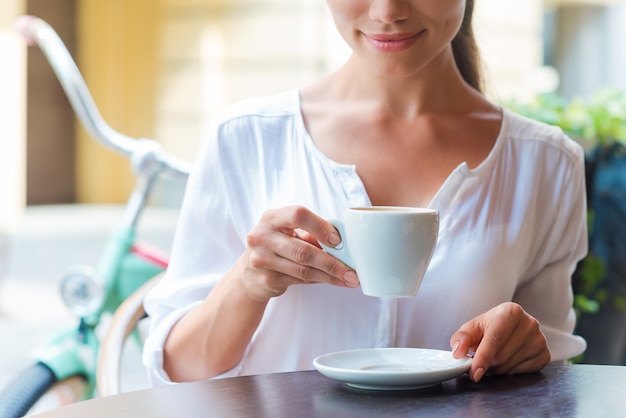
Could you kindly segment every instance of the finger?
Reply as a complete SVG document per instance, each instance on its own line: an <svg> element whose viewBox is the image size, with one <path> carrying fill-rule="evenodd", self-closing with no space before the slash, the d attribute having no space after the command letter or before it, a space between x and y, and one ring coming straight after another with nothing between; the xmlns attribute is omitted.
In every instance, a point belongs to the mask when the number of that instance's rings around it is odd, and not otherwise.
<svg viewBox="0 0 626 418"><path fill-rule="evenodd" d="M464 328L454 333L450 340L450 344L452 349L453 357L456 358L460 358L464 357L468 355L475 350L479 342L479 338L474 342L473 333L469 332L468 328L469 324L465 324Z"/></svg>
<svg viewBox="0 0 626 418"><path fill-rule="evenodd" d="M264 294L268 297L274 297L282 295L290 285L309 283L327 283L333 285L344 287L354 287L345 283L345 281L309 267L298 265L290 260L279 256L272 252L254 251L248 254L248 263L251 269L255 272L256 282L269 292Z"/></svg>
<svg viewBox="0 0 626 418"><path fill-rule="evenodd" d="M479 344L483 334L482 329L479 325L479 319L475 319L463 325L460 330L453 334L450 340L454 358L462 358L470 354L470 352L475 352ZM475 383L481 379L486 369L485 365L478 363L474 357L467 373Z"/></svg>
<svg viewBox="0 0 626 418"><path fill-rule="evenodd" d="M483 337L475 351L474 357L472 363L472 376L474 381L479 381L482 376L493 364L497 355L506 347L516 327L509 325L504 321L496 321L488 324L485 329Z"/></svg>
<svg viewBox="0 0 626 418"><path fill-rule="evenodd" d="M349 267L319 248L303 240L281 233L269 233L265 231L253 231L248 236L248 246L253 249L250 255L250 263L255 270L273 272L286 275L305 283L327 283L351 287L357 287L359 283L355 273ZM267 283L268 286L273 287L271 283ZM271 278L271 274L265 278Z"/></svg>
<svg viewBox="0 0 626 418"><path fill-rule="evenodd" d="M311 267L298 264L288 259L280 257L277 257L273 263L273 270L284 277L278 282L284 286L296 284L302 284L325 283L332 285L343 287L357 287L346 282L344 279L332 276L320 270Z"/></svg>
<svg viewBox="0 0 626 418"><path fill-rule="evenodd" d="M321 245L320 245L318 240L314 238L311 234L306 231L299 228L294 230L293 235L296 238L300 239L309 243L315 246L320 249L322 249Z"/></svg>
<svg viewBox="0 0 626 418"><path fill-rule="evenodd" d="M306 283L313 283L317 282L334 283L338 280L345 284L348 287L357 287L359 283L354 271L339 260L317 247L305 241L295 238L279 240L276 245L275 250L278 256L291 262L283 264L287 274L299 279Z"/></svg>
<svg viewBox="0 0 626 418"><path fill-rule="evenodd" d="M497 374L505 374L509 375L516 374L533 373L538 371L544 368L551 360L551 356L549 350L542 350L542 352L538 355L528 359L520 362L516 362L515 365L502 372Z"/></svg>
<svg viewBox="0 0 626 418"><path fill-rule="evenodd" d="M531 355L522 349L504 363L498 366L491 367L489 371L493 374L503 375L507 375L519 373L527 373L536 371L541 369L549 362L550 358L549 350L543 350L539 352L536 352Z"/></svg>
<svg viewBox="0 0 626 418"><path fill-rule="evenodd" d="M520 347L518 351L504 363L492 368L489 372L496 374L511 374L536 372L546 366L551 361L551 354L544 337L541 335L536 338L530 339L528 343Z"/></svg>
<svg viewBox="0 0 626 418"><path fill-rule="evenodd" d="M507 342L496 355L492 361L491 366L495 373L504 374L509 369L520 363L538 355L542 350L547 349L546 341L541 330L538 322L531 316L524 314L524 317L517 324L511 336Z"/></svg>
<svg viewBox="0 0 626 418"><path fill-rule="evenodd" d="M469 369L467 373L474 382L478 382L489 368L490 359L485 352L479 352L479 348L481 343L482 331L479 327L471 326L472 327L465 326L465 329L456 332L453 336L454 343L452 343L453 357L456 358L461 358L471 354L473 358Z"/></svg>
<svg viewBox="0 0 626 418"><path fill-rule="evenodd" d="M283 210L270 211L271 226L291 236L296 229L301 229L308 232L314 239L327 245L334 247L341 243L341 238L335 228L331 223L304 207L300 206L292 206Z"/></svg>
<svg viewBox="0 0 626 418"><path fill-rule="evenodd" d="M328 253L324 250L324 254L319 256L326 260L329 266L325 271L332 276L333 272L338 271L340 272L340 281L343 281L345 286L352 288L359 287L360 282L356 273L352 268L346 265L337 258L335 257L329 258L327 257ZM319 241L306 231L297 228L294 232L294 236L309 243L319 249L323 251ZM337 277L333 277L334 280Z"/></svg>
<svg viewBox="0 0 626 418"><path fill-rule="evenodd" d="M536 371L548 364L551 359L550 351L547 345L547 341L540 329L533 330L531 334L526 334L525 339L523 336L523 342L517 344L518 349L511 355L502 358L498 357L492 366L493 373L498 374L526 373Z"/></svg>

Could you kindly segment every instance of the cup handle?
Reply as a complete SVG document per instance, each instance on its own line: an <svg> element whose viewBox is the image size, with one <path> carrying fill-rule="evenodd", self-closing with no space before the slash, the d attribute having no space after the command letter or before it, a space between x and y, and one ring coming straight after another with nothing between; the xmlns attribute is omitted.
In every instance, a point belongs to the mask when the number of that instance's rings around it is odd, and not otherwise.
<svg viewBox="0 0 626 418"><path fill-rule="evenodd" d="M321 247L330 254L342 261L345 264L354 269L353 263L345 241L346 237L344 223L342 220L332 219L328 221L338 230L341 237L342 241L337 247L331 247L324 244L320 243Z"/></svg>

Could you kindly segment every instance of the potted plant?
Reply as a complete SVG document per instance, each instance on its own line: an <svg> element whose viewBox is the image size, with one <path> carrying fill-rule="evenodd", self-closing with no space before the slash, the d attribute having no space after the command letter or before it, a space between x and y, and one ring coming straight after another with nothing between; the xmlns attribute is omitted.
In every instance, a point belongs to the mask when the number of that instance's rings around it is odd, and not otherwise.
<svg viewBox="0 0 626 418"><path fill-rule="evenodd" d="M586 100L578 98L568 101L555 94L541 94L529 103L512 102L505 105L518 113L560 127L570 136L583 145L586 152L586 173L589 232L589 254L579 265L573 279L575 298L574 304L578 319L577 332L588 341L588 350L576 362L626 365L626 92L618 89L607 89L599 91Z"/></svg>

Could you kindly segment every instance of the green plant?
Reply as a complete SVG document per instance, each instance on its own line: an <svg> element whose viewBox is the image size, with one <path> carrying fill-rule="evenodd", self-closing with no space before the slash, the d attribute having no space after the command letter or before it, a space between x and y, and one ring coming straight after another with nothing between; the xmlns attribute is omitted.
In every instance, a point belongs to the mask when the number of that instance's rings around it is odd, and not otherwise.
<svg viewBox="0 0 626 418"><path fill-rule="evenodd" d="M531 101L523 103L514 100L504 105L517 112L537 120L561 127L566 133L587 146L605 145L613 142L617 142L626 145L626 91L618 89L603 89L592 95L589 99L575 98L568 102L563 98L555 93L546 93L538 95Z"/></svg>
<svg viewBox="0 0 626 418"><path fill-rule="evenodd" d="M589 253L580 263L573 279L574 295L574 307L577 317L587 313L597 313L601 305L607 298L607 292L603 285L603 279L606 273L606 268L604 260L593 253ZM590 234L593 226L593 220L594 214L593 210L589 210L588 215L588 229Z"/></svg>

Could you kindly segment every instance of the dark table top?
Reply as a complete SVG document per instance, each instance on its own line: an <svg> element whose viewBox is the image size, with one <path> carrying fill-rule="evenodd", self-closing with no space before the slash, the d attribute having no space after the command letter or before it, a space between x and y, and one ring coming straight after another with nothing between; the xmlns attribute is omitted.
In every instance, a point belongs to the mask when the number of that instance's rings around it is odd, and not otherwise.
<svg viewBox="0 0 626 418"><path fill-rule="evenodd" d="M37 415L38 418L107 417L125 418L194 417L353 417L418 416L461 417L615 417L626 416L626 367L591 365L550 365L539 373L513 376L486 376L477 385L464 375L428 389L405 391L367 391L354 389L322 375L316 371L292 372L221 379L154 388L86 401Z"/></svg>

